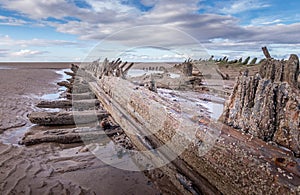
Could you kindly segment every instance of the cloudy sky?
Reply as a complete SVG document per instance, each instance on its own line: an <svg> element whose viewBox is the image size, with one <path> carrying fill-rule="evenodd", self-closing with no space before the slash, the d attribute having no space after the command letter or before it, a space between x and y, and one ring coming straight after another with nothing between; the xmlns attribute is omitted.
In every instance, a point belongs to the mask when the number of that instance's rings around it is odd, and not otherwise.
<svg viewBox="0 0 300 195"><path fill-rule="evenodd" d="M231 58L252 56L257 57L262 57L261 46L268 46L272 56L279 58L284 58L291 53L300 54L300 0L294 0L285 1L279 0L148 0L12 0L0 0L0 61L83 61L88 57L95 58L120 56L133 61L179 60L187 57L198 58L213 55L218 57L227 56Z"/></svg>

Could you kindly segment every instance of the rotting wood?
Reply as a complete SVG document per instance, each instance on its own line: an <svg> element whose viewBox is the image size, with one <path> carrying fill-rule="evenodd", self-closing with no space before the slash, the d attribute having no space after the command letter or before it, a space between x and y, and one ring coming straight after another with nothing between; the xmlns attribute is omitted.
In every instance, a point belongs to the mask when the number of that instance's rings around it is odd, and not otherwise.
<svg viewBox="0 0 300 195"><path fill-rule="evenodd" d="M225 73L225 74L221 72L219 68L216 68L217 73L221 76L223 80L229 80L230 79L229 75Z"/></svg>
<svg viewBox="0 0 300 195"><path fill-rule="evenodd" d="M299 167L299 163L291 153L278 147L270 145L259 139L250 136L217 122L208 121L207 123L201 124L193 123L200 128L194 132L200 143L206 143L208 135L220 131L220 135L209 151L203 155L199 155L198 149L200 145L197 144L187 148L180 156L180 157L192 171L201 174L210 183L223 193L228 194L270 193L274 194L278 193L291 194L295 194L299 193L300 178ZM104 77L97 83L90 83L91 88L95 93L106 109L123 129L131 131L134 126L129 121L134 121L138 131L143 131L135 133L150 135L155 127L160 127L163 131L156 132L154 136L159 142L164 143L168 142L173 136L175 132L180 133L180 139L174 140L176 147L182 147L181 144L184 141L188 142L191 138L187 136L188 129L178 129L178 119L183 123L189 124L191 121L182 121L181 115L176 115L176 108L172 108L170 103L163 100L157 95L143 88L137 89L134 85L127 81L122 79L111 77ZM159 105L167 108L166 113L161 113L164 110L158 109L150 109L151 105ZM160 121L163 114L167 116L163 124L151 123L150 121ZM277 160L282 158L282 160L292 166L278 165ZM134 140L134 136L129 135L129 137ZM126 116L126 121L122 118ZM280 171L284 169L284 174ZM163 155L169 156L164 153ZM126 91L126 93L121 92Z"/></svg>
<svg viewBox="0 0 300 195"><path fill-rule="evenodd" d="M71 108L72 106L72 101L68 100L56 100L52 101L44 100L40 102L36 105L36 107L43 108Z"/></svg>
<svg viewBox="0 0 300 195"><path fill-rule="evenodd" d="M36 106L40 108L71 108L72 106L75 108L94 108L92 107L97 106L101 103L96 99L86 99L84 100L54 100L52 101L44 100L38 103Z"/></svg>
<svg viewBox="0 0 300 195"><path fill-rule="evenodd" d="M76 75L76 73L67 71L64 71L65 74L71 76L71 77L75 77Z"/></svg>
<svg viewBox="0 0 300 195"><path fill-rule="evenodd" d="M73 88L73 84L67 81L59 81L61 82L57 82L57 85L68 88L68 89L72 89Z"/></svg>
<svg viewBox="0 0 300 195"><path fill-rule="evenodd" d="M151 135L146 137L153 142L153 145L158 146L163 144L161 140L158 139L154 136L150 134L153 132L147 132L146 128L140 123L135 123L136 119L130 117L135 117L131 113L127 113L122 107L115 103L115 102L106 92L101 90L95 83L90 83L91 87L96 93L99 99L103 104L105 109L107 109L109 113L111 113L113 117L122 128L127 130L127 135L141 151L142 150L154 149L145 147L145 144L141 143L141 139L140 136L136 136L137 134L144 135L142 134ZM162 170L168 170L163 174L166 174L168 178L173 178L172 182L175 182L175 186L179 184L173 179L177 177L176 176L176 172L180 171L182 173L192 179L193 185L196 185L196 188L200 190L206 194L220 194L218 190L213 186L204 178L198 173L193 171L186 162L179 158L173 159L174 153L166 148L168 151L165 155L168 157L163 157L164 160L172 159L175 165L167 165L171 167L163 167ZM150 156L149 159L155 160L156 156ZM132 88L137 89L133 86L129 86L129 88L134 87ZM145 169L145 167L141 167L141 169ZM146 101L144 104L148 104ZM158 112L158 118L160 115ZM150 91L146 90L148 93ZM121 99L123 97L119 96ZM125 99L128 97L124 97Z"/></svg>
<svg viewBox="0 0 300 195"><path fill-rule="evenodd" d="M78 73L77 72L79 68L80 67L76 64L71 64L71 68L70 68L74 73Z"/></svg>
<svg viewBox="0 0 300 195"><path fill-rule="evenodd" d="M184 62L182 65L182 71L184 75L185 76L189 77L187 76L192 76L193 68L193 66L190 59L189 60Z"/></svg>
<svg viewBox="0 0 300 195"><path fill-rule="evenodd" d="M87 127L76 127L78 128L62 129L56 129L44 131L35 131L35 130L27 132L20 142L20 144L28 146L29 145L33 145L47 142L51 142L67 144L73 143L94 141L97 140L102 140L106 138L123 132L120 128L110 129L105 131L102 129L93 128Z"/></svg>
<svg viewBox="0 0 300 195"><path fill-rule="evenodd" d="M85 93L67 93L66 95L67 99L78 100L93 99L97 97L91 92L87 92Z"/></svg>
<svg viewBox="0 0 300 195"><path fill-rule="evenodd" d="M94 122L98 120L102 119L108 116L108 114L104 111L98 111L93 110L89 111L71 111L51 112L33 112L29 114L28 115L29 120L34 124L45 125L68 125L81 124Z"/></svg>
<svg viewBox="0 0 300 195"><path fill-rule="evenodd" d="M133 63L122 62L120 58L119 57L116 61L112 61L110 62L106 57L102 63L101 64L100 60L97 60L92 63L82 66L79 72L85 72L85 73L89 72L91 77L91 75L97 78L102 78L102 76L109 76L124 77L128 70L135 64Z"/></svg>
<svg viewBox="0 0 300 195"><path fill-rule="evenodd" d="M295 55L291 55L289 59L285 61L282 61L269 58L262 62L259 73L254 76L242 75L238 78L232 94L229 99L226 105L222 116L220 120L225 123L246 133L249 133L266 141L273 141L280 145L288 148L294 152L300 158L300 111L298 106L300 105L300 92L298 85L297 77L299 76L299 58Z"/></svg>
<svg viewBox="0 0 300 195"><path fill-rule="evenodd" d="M263 52L266 58L268 59L272 58L267 48L268 47L262 47Z"/></svg>

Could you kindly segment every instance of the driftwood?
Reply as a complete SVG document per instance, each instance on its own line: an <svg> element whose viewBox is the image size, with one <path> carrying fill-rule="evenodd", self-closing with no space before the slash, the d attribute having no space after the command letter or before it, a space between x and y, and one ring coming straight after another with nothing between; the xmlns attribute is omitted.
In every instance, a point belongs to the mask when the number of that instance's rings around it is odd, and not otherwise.
<svg viewBox="0 0 300 195"><path fill-rule="evenodd" d="M144 147L135 136L136 134L147 137L154 149L172 140L174 149L184 147L183 143L191 143L177 159L173 161L180 172L187 176L198 189L205 193L218 193L212 186L216 187L222 194L296 194L300 191L299 187L300 183L299 161L289 152L276 146L270 145L263 141L250 135L246 135L241 132L220 123L203 118L197 123L194 118L187 118L183 117L185 114L181 112L173 102L160 98L159 95L142 88L138 89L128 81L112 77L104 77L96 83L90 83L90 86L106 109L123 129L129 131L128 135L137 147ZM165 158L171 160L174 153L173 148L159 151ZM189 137L194 134L199 142L190 142L195 138ZM149 152L149 157L152 163L157 163ZM184 124L185 128L178 128L178 124ZM216 132L221 134L214 139ZM205 147L212 147L206 151ZM204 153L200 152L204 149ZM207 187L205 190L203 186Z"/></svg>
<svg viewBox="0 0 300 195"><path fill-rule="evenodd" d="M29 120L34 124L43 125L68 125L81 124L94 122L100 119L102 119L108 116L108 114L104 111L72 111L74 112L68 111L62 111L60 112L33 112L28 115Z"/></svg>
<svg viewBox="0 0 300 195"><path fill-rule="evenodd" d="M101 129L85 127L84 127L79 128L63 129L58 129L43 131L42 130L38 131L34 130L27 132L20 142L20 144L27 145L25 146L38 144L48 142L62 143L65 144L83 142L88 141L97 140L101 139L102 140L109 136L109 137L123 132L120 128L111 129L104 131Z"/></svg>
<svg viewBox="0 0 300 195"><path fill-rule="evenodd" d="M94 106L98 106L100 102L96 99L87 99L83 100L72 100L74 101L68 100L61 100L47 101L43 101L39 102L36 106L40 108L71 108L72 106L75 108L93 108Z"/></svg>

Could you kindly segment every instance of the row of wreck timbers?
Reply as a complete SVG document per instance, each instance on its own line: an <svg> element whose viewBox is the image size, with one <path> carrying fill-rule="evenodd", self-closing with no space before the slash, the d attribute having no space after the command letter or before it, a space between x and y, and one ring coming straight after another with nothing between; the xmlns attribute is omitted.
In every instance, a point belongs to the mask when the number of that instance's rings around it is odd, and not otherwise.
<svg viewBox="0 0 300 195"><path fill-rule="evenodd" d="M160 186L163 193L184 194L300 194L300 107L299 58L292 54L288 60L277 60L272 58L265 48L263 48L266 58L259 64L260 68L256 75L250 76L247 71L243 73L237 78L232 93L226 102L223 113L218 121L204 116L199 118L185 114L176 101L162 97L156 91L156 86L152 79L147 87L138 85L126 79L126 73L134 64L123 63L120 59L110 62L106 59L102 64L98 61L80 66L72 65L71 72L65 72L73 78L58 84L67 87L67 100L49 102L43 101L37 106L42 107L70 108L74 110L56 113L48 113L34 112L29 115L30 122L42 125L50 125L73 124L91 122L96 118L102 120L100 124L105 133L109 135L114 135L123 131L131 142L124 147L141 151L155 150L168 161L163 167L160 161L156 161L157 153L144 153L147 164L137 161L141 169L159 185L159 180L168 180L173 187L171 191ZM28 135L22 141L25 145L55 140L62 143L81 141L81 139L92 139L103 134L99 129L87 130L74 130L70 132L56 131L40 135L36 137ZM205 79L202 74L192 75L194 61L187 61L180 65L187 81L193 81L197 78ZM159 150L171 141L172 147ZM180 154L175 153L178 148L185 148ZM57 138L63 134L71 139ZM91 106L98 109L92 112L88 110ZM108 131L107 125L121 128L114 128ZM209 93L209 88L205 88L204 93Z"/></svg>

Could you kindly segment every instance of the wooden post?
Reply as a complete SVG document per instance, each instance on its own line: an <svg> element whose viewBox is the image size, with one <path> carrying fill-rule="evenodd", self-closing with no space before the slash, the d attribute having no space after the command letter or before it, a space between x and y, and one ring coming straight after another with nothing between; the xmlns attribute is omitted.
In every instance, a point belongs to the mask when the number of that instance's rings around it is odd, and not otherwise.
<svg viewBox="0 0 300 195"><path fill-rule="evenodd" d="M272 58L266 46L264 47L262 47L263 52L266 58L268 59Z"/></svg>

